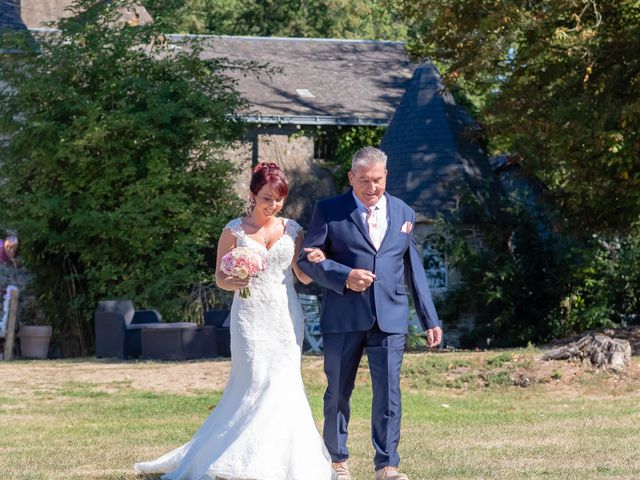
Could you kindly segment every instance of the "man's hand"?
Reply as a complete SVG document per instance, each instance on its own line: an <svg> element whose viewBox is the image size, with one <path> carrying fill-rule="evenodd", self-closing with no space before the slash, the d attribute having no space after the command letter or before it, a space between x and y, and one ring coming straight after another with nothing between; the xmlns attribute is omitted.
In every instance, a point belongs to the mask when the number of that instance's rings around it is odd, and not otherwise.
<svg viewBox="0 0 640 480"><path fill-rule="evenodd" d="M376 277L373 273L367 270L361 269L352 269L347 278L346 285L347 288L357 292L361 292L365 290L371 286Z"/></svg>
<svg viewBox="0 0 640 480"><path fill-rule="evenodd" d="M427 330L425 336L427 341L427 345L430 349L440 344L442 340L442 328L438 327Z"/></svg>

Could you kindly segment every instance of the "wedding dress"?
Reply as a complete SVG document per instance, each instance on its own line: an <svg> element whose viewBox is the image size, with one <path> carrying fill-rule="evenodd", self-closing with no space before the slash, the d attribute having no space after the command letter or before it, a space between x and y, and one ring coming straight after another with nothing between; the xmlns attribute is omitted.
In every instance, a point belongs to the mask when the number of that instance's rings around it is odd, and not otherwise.
<svg viewBox="0 0 640 480"><path fill-rule="evenodd" d="M234 219L225 226L236 238L236 245L262 250L266 257L266 269L250 282L250 297L243 299L236 292L231 310L230 322L232 359L229 379L219 403L191 440L186 444L153 461L134 464L136 473L165 473L162 479L173 480L326 480L334 479L329 455L315 425L305 393L300 370L304 315L294 290L292 266L295 238L301 227L293 220L284 220L284 235L269 249L244 233L240 219Z"/></svg>

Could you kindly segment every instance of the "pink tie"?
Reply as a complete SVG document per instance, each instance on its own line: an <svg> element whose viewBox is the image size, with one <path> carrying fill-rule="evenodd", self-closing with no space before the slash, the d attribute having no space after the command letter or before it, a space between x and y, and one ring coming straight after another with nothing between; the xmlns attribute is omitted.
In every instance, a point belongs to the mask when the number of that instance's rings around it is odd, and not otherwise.
<svg viewBox="0 0 640 480"><path fill-rule="evenodd" d="M380 247L381 241L381 231L380 227L375 210L377 210L377 207L371 207L373 208L367 209L366 220L367 221L370 238L377 251Z"/></svg>

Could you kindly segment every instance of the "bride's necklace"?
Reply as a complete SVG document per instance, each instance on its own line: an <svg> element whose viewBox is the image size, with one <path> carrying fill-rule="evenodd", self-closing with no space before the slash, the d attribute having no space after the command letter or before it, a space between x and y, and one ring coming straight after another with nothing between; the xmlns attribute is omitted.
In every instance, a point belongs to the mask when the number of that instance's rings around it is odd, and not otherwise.
<svg viewBox="0 0 640 480"><path fill-rule="evenodd" d="M256 233L260 233L260 234L263 238L263 242L265 246L265 248L268 244L268 240L266 236L262 230L262 226L260 229L258 229Z"/></svg>
<svg viewBox="0 0 640 480"><path fill-rule="evenodd" d="M260 234L263 240L262 241L265 247L268 247L268 239L266 235L263 231L263 229L266 225L267 224L258 227L256 223L254 223L250 216L246 218L251 219L251 223L245 221L248 225L253 227L256 228L256 234Z"/></svg>

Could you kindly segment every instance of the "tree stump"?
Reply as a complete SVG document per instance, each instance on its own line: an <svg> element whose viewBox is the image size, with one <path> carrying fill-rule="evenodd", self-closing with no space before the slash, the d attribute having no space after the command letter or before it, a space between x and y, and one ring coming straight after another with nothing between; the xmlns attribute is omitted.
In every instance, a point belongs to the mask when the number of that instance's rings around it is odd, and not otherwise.
<svg viewBox="0 0 640 480"><path fill-rule="evenodd" d="M542 360L574 360L578 359L582 361L588 360L591 364L598 368L609 369L615 371L620 371L629 365L631 354L631 348L630 344L627 340L619 339L613 339L606 335L599 333L589 333L578 340L557 348L551 350L545 353L541 357Z"/></svg>

